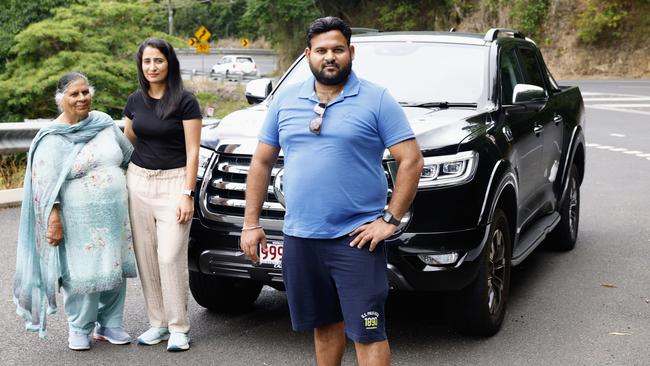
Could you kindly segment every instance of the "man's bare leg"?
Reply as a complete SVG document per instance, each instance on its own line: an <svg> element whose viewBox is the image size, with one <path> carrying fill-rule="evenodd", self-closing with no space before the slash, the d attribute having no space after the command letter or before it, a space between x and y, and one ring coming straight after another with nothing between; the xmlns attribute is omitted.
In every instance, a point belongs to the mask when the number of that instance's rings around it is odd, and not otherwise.
<svg viewBox="0 0 650 366"><path fill-rule="evenodd" d="M337 323L315 328L314 333L314 337L316 360L318 366L339 366L341 363L346 341L343 322Z"/></svg>
<svg viewBox="0 0 650 366"><path fill-rule="evenodd" d="M359 366L386 366L390 365L390 349L388 340L369 343L363 343L355 342L356 355Z"/></svg>

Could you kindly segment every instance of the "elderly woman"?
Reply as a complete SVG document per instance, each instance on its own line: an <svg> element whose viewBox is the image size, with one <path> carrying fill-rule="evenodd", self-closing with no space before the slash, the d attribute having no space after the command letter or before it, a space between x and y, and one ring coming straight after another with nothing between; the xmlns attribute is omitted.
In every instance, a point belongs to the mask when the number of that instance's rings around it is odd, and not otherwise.
<svg viewBox="0 0 650 366"><path fill-rule="evenodd" d="M107 113L90 111L93 89L83 74L74 72L64 75L58 82L55 99L61 113L54 122L41 129L34 139L30 148L25 179L18 244L14 296L18 314L25 318L27 330L38 330L41 336L45 335L45 315L56 311L55 294L60 285L64 290L64 306L69 325L69 348L76 350L90 349L90 336L94 328L94 339L119 344L129 343L132 339L122 328L123 312L127 277L136 277L136 268L129 221L125 171L133 148Z"/></svg>

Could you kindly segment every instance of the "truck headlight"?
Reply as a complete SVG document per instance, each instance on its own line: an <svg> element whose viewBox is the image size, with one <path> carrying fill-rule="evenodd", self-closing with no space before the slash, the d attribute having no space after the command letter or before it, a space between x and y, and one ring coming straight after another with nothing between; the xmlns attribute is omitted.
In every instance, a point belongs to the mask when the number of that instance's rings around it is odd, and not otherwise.
<svg viewBox="0 0 650 366"><path fill-rule="evenodd" d="M202 179L214 153L213 150L204 147L200 147L199 152L199 159L198 164L197 179Z"/></svg>
<svg viewBox="0 0 650 366"><path fill-rule="evenodd" d="M473 179L478 163L478 153L474 151L464 151L454 155L434 156L424 157L424 165L421 176L419 181L418 188L441 187L441 186L458 185L466 183Z"/></svg>

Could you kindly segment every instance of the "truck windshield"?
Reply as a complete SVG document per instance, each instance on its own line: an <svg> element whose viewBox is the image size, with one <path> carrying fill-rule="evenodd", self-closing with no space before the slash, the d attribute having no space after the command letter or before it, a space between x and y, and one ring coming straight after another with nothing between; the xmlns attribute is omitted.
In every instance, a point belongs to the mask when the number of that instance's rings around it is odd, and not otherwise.
<svg viewBox="0 0 650 366"><path fill-rule="evenodd" d="M353 42L356 52L352 68L359 77L388 88L395 99L404 105L410 105L443 101L452 101L456 103L475 103L483 106L487 97L487 64L489 47L440 43L395 42ZM311 74L307 62L303 58L281 84L279 90L291 84L304 81Z"/></svg>

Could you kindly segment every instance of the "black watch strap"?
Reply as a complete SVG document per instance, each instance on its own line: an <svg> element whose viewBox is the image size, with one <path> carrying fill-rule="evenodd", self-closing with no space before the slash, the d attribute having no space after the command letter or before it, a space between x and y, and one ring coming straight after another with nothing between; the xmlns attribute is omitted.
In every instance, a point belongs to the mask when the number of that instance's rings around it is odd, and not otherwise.
<svg viewBox="0 0 650 366"><path fill-rule="evenodd" d="M401 221L397 219L393 216L392 212L391 214L388 210L385 210L383 215L381 219L388 223L397 226L399 226L400 222Z"/></svg>

